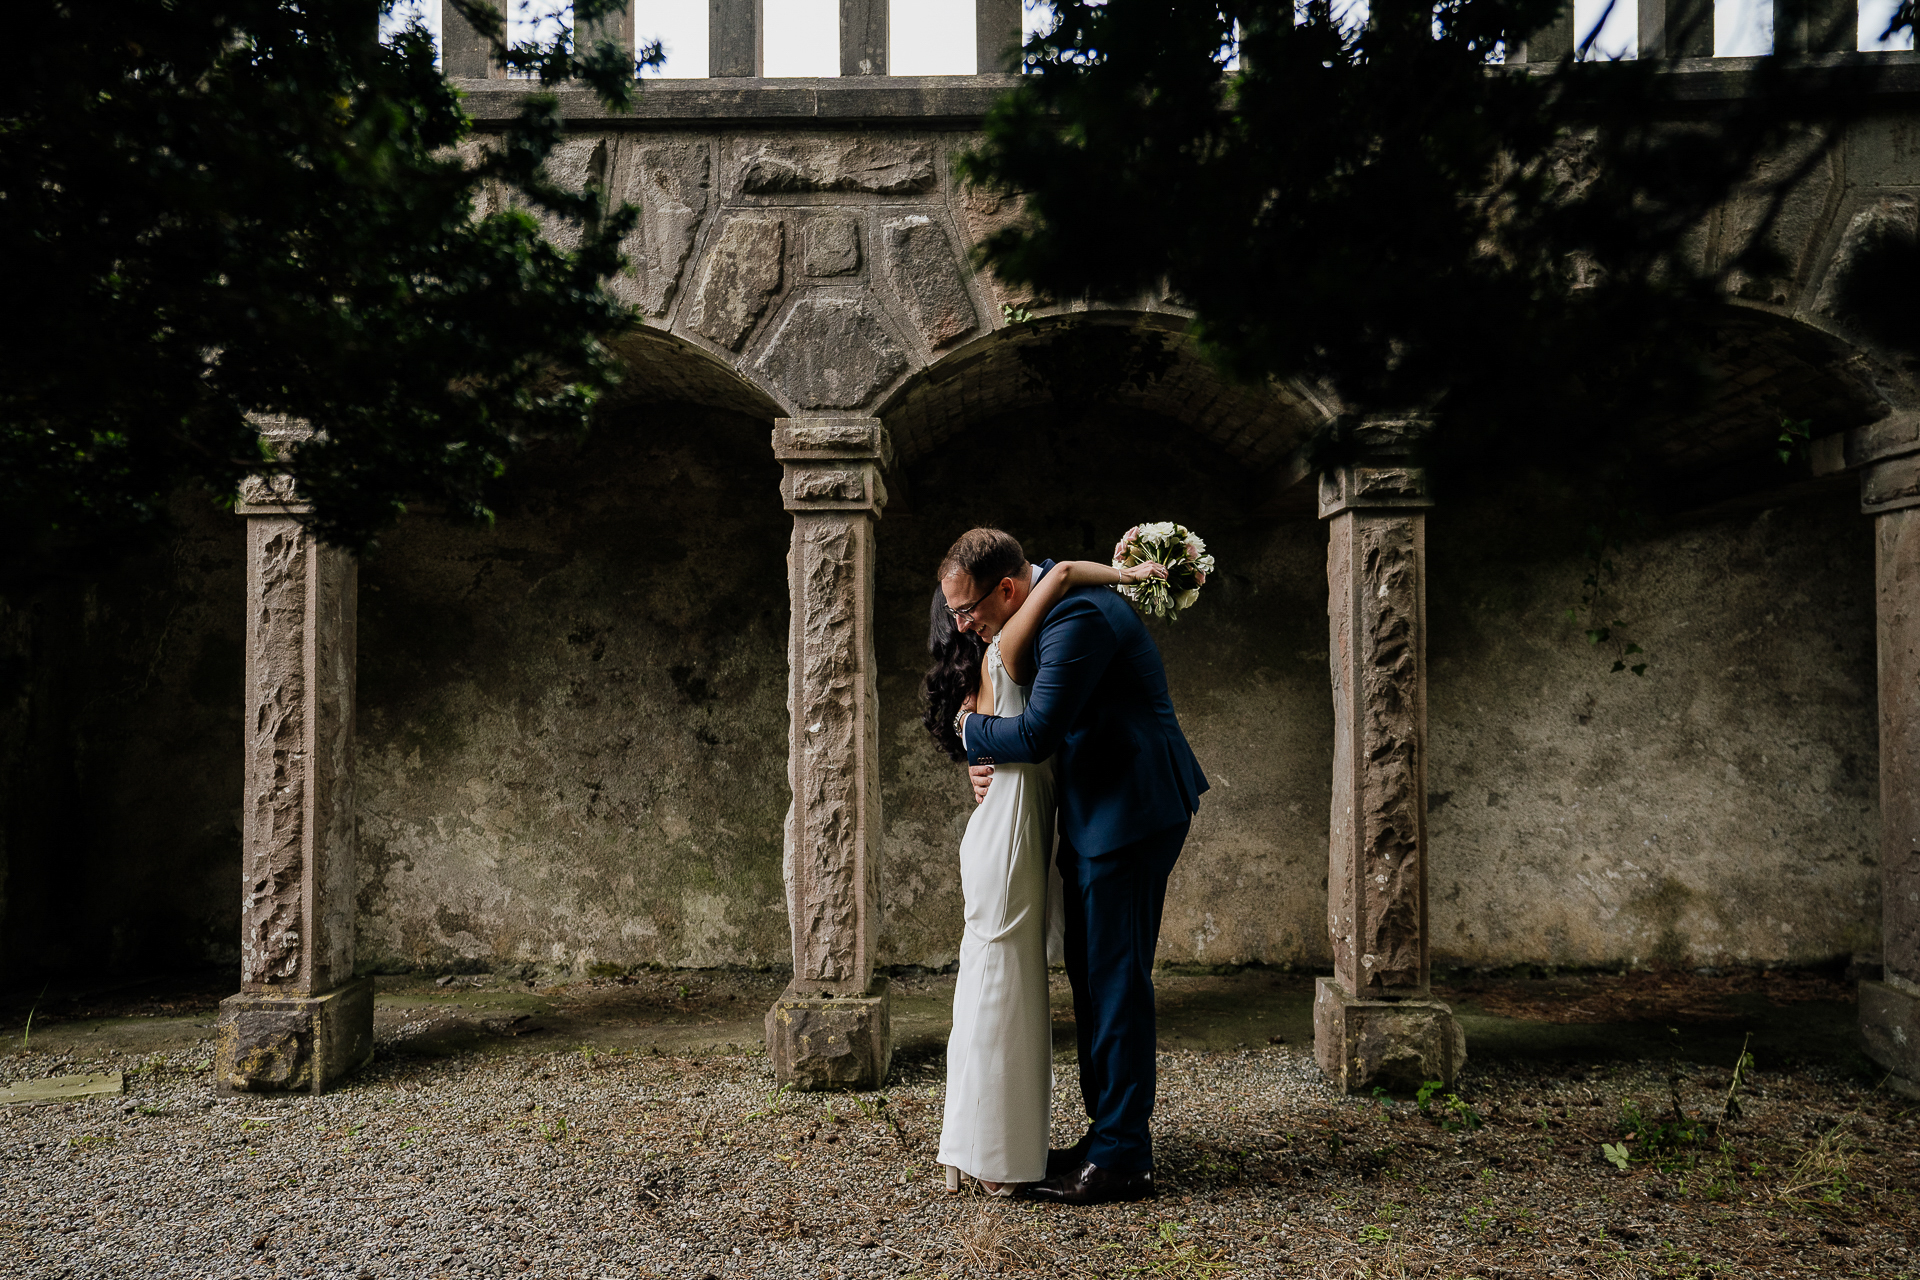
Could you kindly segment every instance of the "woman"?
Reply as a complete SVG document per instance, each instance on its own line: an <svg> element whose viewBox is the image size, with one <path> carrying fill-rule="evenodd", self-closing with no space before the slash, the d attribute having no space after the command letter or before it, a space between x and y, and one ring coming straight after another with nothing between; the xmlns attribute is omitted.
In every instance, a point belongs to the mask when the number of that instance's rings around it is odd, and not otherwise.
<svg viewBox="0 0 1920 1280"><path fill-rule="evenodd" d="M948 1080L938 1160L946 1166L948 1190L958 1191L962 1175L973 1177L990 1194L1004 1196L1045 1176L1052 1074L1051 1023L1046 952L1048 871L1054 832L1054 775L1051 763L999 765L984 800L971 813L960 852L965 921L948 1054ZM1148 563L1122 570L1094 562L1074 561L1053 565L989 646L957 629L940 590L933 595L929 646L934 663L922 684L927 707L924 723L935 741L957 763L967 758L952 723L960 706L988 715L1017 716L1026 708L1023 685L1033 680L1032 648L1040 623L1071 587L1131 583L1166 575L1161 565Z"/></svg>

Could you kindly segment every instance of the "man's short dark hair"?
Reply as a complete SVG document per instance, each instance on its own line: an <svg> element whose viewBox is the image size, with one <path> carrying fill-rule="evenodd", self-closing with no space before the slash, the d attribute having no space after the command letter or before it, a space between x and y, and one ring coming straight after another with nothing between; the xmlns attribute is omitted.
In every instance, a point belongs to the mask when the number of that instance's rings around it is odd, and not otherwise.
<svg viewBox="0 0 1920 1280"><path fill-rule="evenodd" d="M984 590L998 585L1002 579L1016 575L1028 563L1018 541L1002 530L981 527L968 530L949 549L939 567L937 579L943 581L957 572L967 574L978 588Z"/></svg>

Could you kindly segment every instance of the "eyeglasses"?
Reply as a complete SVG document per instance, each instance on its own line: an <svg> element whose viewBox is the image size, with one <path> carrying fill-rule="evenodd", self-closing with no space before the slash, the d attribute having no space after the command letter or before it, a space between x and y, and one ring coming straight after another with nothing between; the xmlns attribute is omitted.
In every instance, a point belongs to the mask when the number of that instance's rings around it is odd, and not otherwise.
<svg viewBox="0 0 1920 1280"><path fill-rule="evenodd" d="M999 583L997 583L974 602L957 609L948 605L943 605L952 620L957 622L964 620L971 621L975 610L997 591Z"/></svg>

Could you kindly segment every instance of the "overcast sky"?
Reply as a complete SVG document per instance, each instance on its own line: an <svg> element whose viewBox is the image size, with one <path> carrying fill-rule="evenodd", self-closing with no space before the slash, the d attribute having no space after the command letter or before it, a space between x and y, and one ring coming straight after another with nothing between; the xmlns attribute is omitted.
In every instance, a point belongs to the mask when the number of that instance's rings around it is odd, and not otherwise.
<svg viewBox="0 0 1920 1280"><path fill-rule="evenodd" d="M973 0L891 0L891 73L898 75L970 74L976 69ZM765 0L765 71L768 76L837 76L837 0ZM638 37L662 39L668 60L659 74L668 77L704 77L707 69L708 0L633 0ZM1772 0L1716 0L1715 47L1716 56L1752 56L1772 51ZM1596 56L1631 56L1637 30L1637 0L1618 0L1595 44ZM1875 42L1899 0L1861 0L1858 48L1911 47L1911 38L1890 46ZM1576 27L1583 38L1607 9L1607 0L1575 0ZM408 0L437 32L439 0ZM518 37L528 24L523 0L514 0L509 22ZM1042 19L1042 14L1030 8L1024 20L1029 31ZM1355 0L1348 10L1363 21L1366 0ZM531 11L553 7L541 0Z"/></svg>

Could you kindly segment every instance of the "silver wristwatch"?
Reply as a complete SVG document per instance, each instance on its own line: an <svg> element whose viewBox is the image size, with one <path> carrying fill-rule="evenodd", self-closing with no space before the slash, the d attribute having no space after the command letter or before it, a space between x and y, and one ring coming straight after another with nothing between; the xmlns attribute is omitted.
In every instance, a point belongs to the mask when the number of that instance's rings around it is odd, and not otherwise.
<svg viewBox="0 0 1920 1280"><path fill-rule="evenodd" d="M956 712L953 721L954 731L964 744L964 719L970 712L963 707Z"/></svg>

